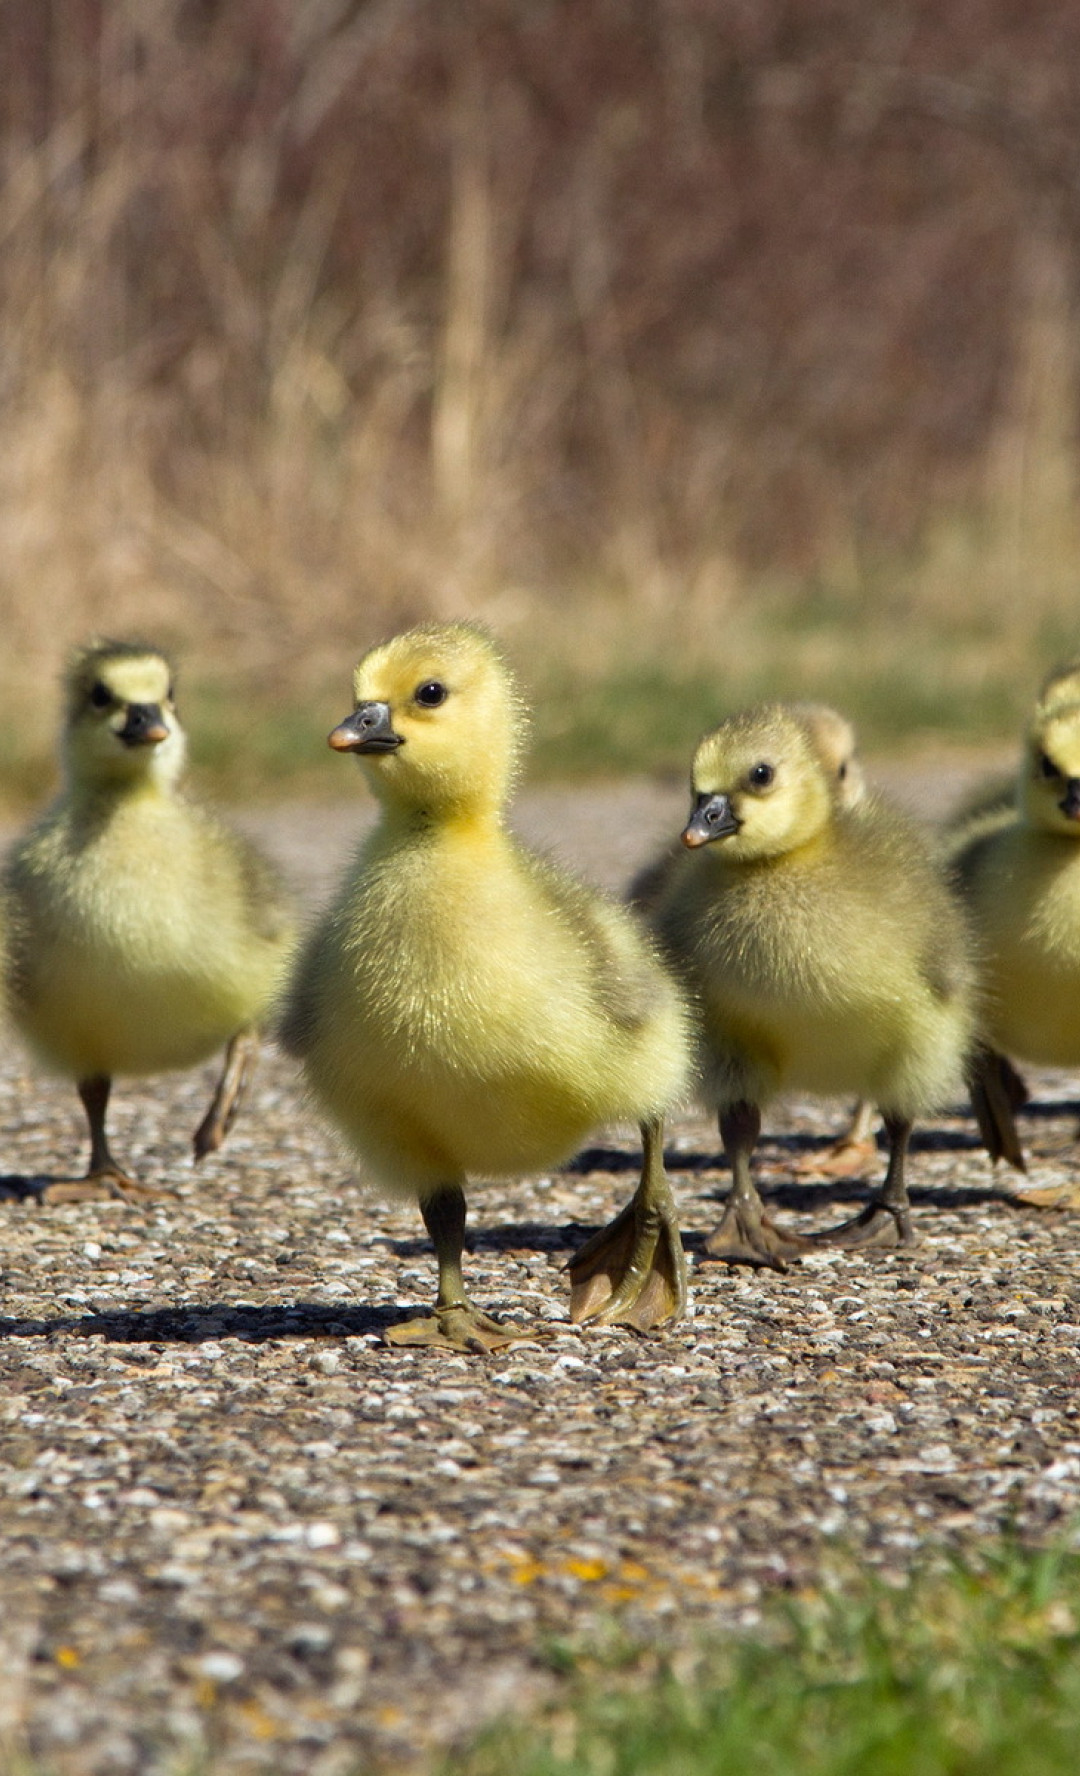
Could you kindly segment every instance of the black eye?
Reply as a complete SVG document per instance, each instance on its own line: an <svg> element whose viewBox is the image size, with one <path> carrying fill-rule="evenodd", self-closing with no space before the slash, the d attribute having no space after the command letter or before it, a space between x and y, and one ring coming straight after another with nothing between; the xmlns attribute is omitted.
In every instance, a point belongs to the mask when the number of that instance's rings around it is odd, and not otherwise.
<svg viewBox="0 0 1080 1776"><path fill-rule="evenodd" d="M1041 752L1039 756L1039 768L1043 777L1047 779L1060 778L1061 773L1045 753Z"/></svg>
<svg viewBox="0 0 1080 1776"><path fill-rule="evenodd" d="M418 686L414 694L414 700L423 707L432 708L439 706L445 701L448 694L447 688L440 680L429 680Z"/></svg>
<svg viewBox="0 0 1080 1776"><path fill-rule="evenodd" d="M89 694L91 704L98 709L104 709L110 706L113 700L111 694L108 689L102 682L98 681L92 687Z"/></svg>
<svg viewBox="0 0 1080 1776"><path fill-rule="evenodd" d="M748 781L754 788L762 788L768 786L774 780L775 770L771 765L765 762L760 762L750 769L748 776Z"/></svg>
<svg viewBox="0 0 1080 1776"><path fill-rule="evenodd" d="M845 761L839 766L838 775L840 781L844 781L846 778L848 770L848 763Z"/></svg>

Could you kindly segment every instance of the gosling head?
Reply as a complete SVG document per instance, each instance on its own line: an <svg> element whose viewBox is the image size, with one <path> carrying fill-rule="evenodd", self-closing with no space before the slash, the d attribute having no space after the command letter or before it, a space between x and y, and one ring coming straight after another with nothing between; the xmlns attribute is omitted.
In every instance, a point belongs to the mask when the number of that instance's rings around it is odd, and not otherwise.
<svg viewBox="0 0 1080 1776"><path fill-rule="evenodd" d="M807 729L825 768L833 777L838 801L841 806L850 807L862 800L867 788L864 770L857 756L855 731L850 721L831 706L809 702L790 705L792 712Z"/></svg>
<svg viewBox="0 0 1080 1776"><path fill-rule="evenodd" d="M145 781L166 788L176 781L185 763L185 738L175 710L173 671L164 656L146 645L97 640L75 654L65 677L66 715L62 747L67 777L74 786L131 786Z"/></svg>
<svg viewBox="0 0 1080 1776"><path fill-rule="evenodd" d="M692 849L720 840L723 856L744 863L782 855L811 842L825 827L839 801L833 773L825 766L807 723L792 710L779 705L764 705L731 717L699 743L691 774L695 801L682 841Z"/></svg>
<svg viewBox="0 0 1080 1776"><path fill-rule="evenodd" d="M1080 702L1080 661L1074 660L1053 670L1045 679L1039 693L1037 712L1042 714L1069 704Z"/></svg>
<svg viewBox="0 0 1080 1776"><path fill-rule="evenodd" d="M328 737L334 750L355 752L381 800L436 815L499 808L508 794L527 722L510 670L487 632L470 624L425 625L402 634L365 654L354 671L355 710Z"/></svg>
<svg viewBox="0 0 1080 1776"><path fill-rule="evenodd" d="M1021 785L1021 805L1028 822L1046 830L1080 838L1080 705L1080 701L1053 705L1038 711L1029 733L1025 769Z"/></svg>

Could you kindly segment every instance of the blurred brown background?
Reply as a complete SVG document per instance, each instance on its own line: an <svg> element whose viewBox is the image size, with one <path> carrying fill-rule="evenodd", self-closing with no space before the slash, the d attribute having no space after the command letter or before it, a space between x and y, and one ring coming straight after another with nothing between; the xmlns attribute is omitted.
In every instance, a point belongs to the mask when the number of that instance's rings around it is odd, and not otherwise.
<svg viewBox="0 0 1080 1776"><path fill-rule="evenodd" d="M202 761L244 793L325 762L321 736L348 702L350 662L372 639L427 614L482 616L502 635L537 695L540 759L554 769L676 768L694 734L734 700L770 691L831 696L856 715L871 746L924 735L1008 735L1046 667L1079 648L1076 285L1080 233L1080 10L1069 0L155 0L0 0L0 615L0 777L14 797L47 779L57 671L68 646L93 630L160 638L178 652Z"/></svg>

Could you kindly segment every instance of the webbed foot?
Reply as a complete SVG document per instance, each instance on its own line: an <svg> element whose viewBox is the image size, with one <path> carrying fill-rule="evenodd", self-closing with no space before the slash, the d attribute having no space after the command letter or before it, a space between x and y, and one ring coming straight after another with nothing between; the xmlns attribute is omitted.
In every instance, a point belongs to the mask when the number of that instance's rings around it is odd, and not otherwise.
<svg viewBox="0 0 1080 1776"><path fill-rule="evenodd" d="M766 1214L759 1198L754 1196L733 1196L728 1202L720 1221L705 1240L705 1254L733 1263L772 1269L781 1272L786 1271L790 1263L797 1262L807 1242L803 1237L780 1228Z"/></svg>
<svg viewBox="0 0 1080 1776"><path fill-rule="evenodd" d="M526 1329L519 1330L507 1328L471 1304L437 1307L433 1314L392 1325L384 1333L385 1342L394 1346L444 1349L475 1354L486 1353L517 1342L543 1336L542 1332Z"/></svg>
<svg viewBox="0 0 1080 1776"><path fill-rule="evenodd" d="M849 1136L838 1141L828 1148L816 1154L806 1154L794 1162L790 1169L792 1177L800 1180L859 1177L878 1165L878 1146L872 1138L854 1139Z"/></svg>
<svg viewBox="0 0 1080 1776"><path fill-rule="evenodd" d="M644 1332L670 1319L681 1317L686 1303L686 1263L679 1230L673 1220L661 1219L658 1226L643 1233L633 1200L609 1225L591 1236L567 1264L571 1279L570 1316L573 1323L622 1324Z"/></svg>
<svg viewBox="0 0 1080 1776"><path fill-rule="evenodd" d="M39 1201L51 1204L90 1201L120 1201L132 1207L146 1201L161 1198L169 1194L160 1188L144 1184L113 1167L92 1172L79 1179L54 1179L40 1191Z"/></svg>
<svg viewBox="0 0 1080 1776"><path fill-rule="evenodd" d="M624 1325L643 1332L683 1315L687 1299L686 1262L674 1202L662 1164L662 1133L659 1123L643 1126L644 1156L642 1181L631 1201L609 1225L590 1237L567 1265L571 1280L570 1316L573 1323Z"/></svg>
<svg viewBox="0 0 1080 1776"><path fill-rule="evenodd" d="M1028 1099L1026 1084L1006 1056L980 1045L969 1058L967 1082L972 1106L983 1142L993 1164L1002 1158L1016 1170L1026 1172L1027 1168L1014 1114Z"/></svg>
<svg viewBox="0 0 1080 1776"><path fill-rule="evenodd" d="M918 1243L907 1206L891 1206L880 1199L874 1199L854 1218L812 1237L814 1243L834 1245L850 1249L894 1249Z"/></svg>
<svg viewBox="0 0 1080 1776"><path fill-rule="evenodd" d="M1032 1188L1015 1188L1005 1192L1005 1200L1012 1206L1018 1208L1032 1207L1042 1210L1064 1210L1080 1208L1080 1183L1069 1181L1054 1185L1040 1186Z"/></svg>

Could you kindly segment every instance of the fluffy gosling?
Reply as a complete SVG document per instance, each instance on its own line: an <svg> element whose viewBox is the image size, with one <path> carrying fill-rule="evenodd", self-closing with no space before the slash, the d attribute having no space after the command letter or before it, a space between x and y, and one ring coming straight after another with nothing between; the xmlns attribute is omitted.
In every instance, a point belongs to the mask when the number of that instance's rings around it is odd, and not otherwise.
<svg viewBox="0 0 1080 1776"><path fill-rule="evenodd" d="M5 994L13 1022L45 1066L74 1079L87 1116L92 1150L85 1178L53 1180L42 1194L54 1202L154 1194L127 1174L110 1152L105 1119L113 1077L195 1066L226 1043L225 1066L208 1110L193 1139L196 1161L220 1146L233 1119L254 1049L255 1031L281 986L292 941L291 912L278 878L256 849L179 791L186 740L175 709L172 672L166 658L147 646L105 641L78 651L66 676L66 713L61 742L64 788L56 801L15 845L4 871L4 891L9 923Z"/></svg>
<svg viewBox="0 0 1080 1776"><path fill-rule="evenodd" d="M1004 1158L1020 1170L1026 1169L1012 1112L1023 1102L1022 1083L1011 1066L1011 1059L1064 1067L1080 1066L1080 697L1070 702L1062 673L1045 686L1028 731L1014 805L994 808L970 821L953 838L951 860L961 892L969 908L981 954L984 989L982 1032L985 1046L976 1054L972 1084L973 1105L992 1159ZM1074 689L1080 691L1080 673L1073 671Z"/></svg>
<svg viewBox="0 0 1080 1776"><path fill-rule="evenodd" d="M661 1151L661 1115L684 1088L689 1062L688 1022L678 988L629 914L527 850L506 830L503 814L527 721L510 673L488 635L469 624L416 628L370 651L354 670L355 709L328 738L335 750L355 752L381 808L381 817L300 959L281 1026L284 1045L301 1060L312 1095L386 1190L416 1199L438 1256L438 1293L433 1315L392 1329L391 1341L470 1349L495 1347L513 1336L469 1301L462 1274L467 1177L516 1175L551 1166L572 1153L596 1124L631 1119L642 1125L646 1161L634 1201L572 1261L571 1316L646 1328L683 1312L686 1266Z"/></svg>
<svg viewBox="0 0 1080 1776"><path fill-rule="evenodd" d="M732 717L701 742L693 763L694 808L682 838L686 851L653 910L654 925L700 1005L703 1095L716 1108L734 1183L723 1218L706 1243L710 1253L734 1261L781 1268L805 1244L767 1219L750 1169L764 1105L781 1092L856 1093L882 1109L890 1156L883 1191L856 1220L823 1236L847 1245L897 1245L912 1240L904 1164L912 1122L959 1090L972 1031L974 978L964 921L919 827L871 795L846 806L805 718L788 706L766 705Z"/></svg>
<svg viewBox="0 0 1080 1776"><path fill-rule="evenodd" d="M852 807L862 800L867 788L864 770L858 757L855 730L848 719L829 705L813 702L800 702L788 705L793 716L801 722L831 784L838 807ZM798 1176L847 1176L862 1169L877 1150L873 1134L876 1107L866 1099L856 1102L844 1132L824 1154L816 1154L793 1167ZM628 901L647 917L659 901L673 872L677 872L686 853L682 841L678 838L634 877L627 891Z"/></svg>

